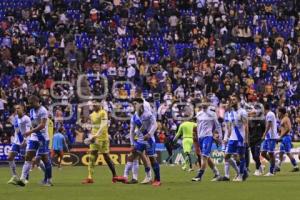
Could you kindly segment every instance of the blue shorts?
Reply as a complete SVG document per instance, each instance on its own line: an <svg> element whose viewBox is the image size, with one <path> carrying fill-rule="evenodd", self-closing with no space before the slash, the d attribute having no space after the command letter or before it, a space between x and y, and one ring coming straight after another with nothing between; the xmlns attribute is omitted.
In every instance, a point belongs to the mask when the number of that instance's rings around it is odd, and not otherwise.
<svg viewBox="0 0 300 200"><path fill-rule="evenodd" d="M213 142L213 137L211 136L206 136L208 137L199 138L199 145L201 153L202 156L206 157L210 157L211 150Z"/></svg>
<svg viewBox="0 0 300 200"><path fill-rule="evenodd" d="M137 142L134 143L134 150L138 152L143 153L144 150L146 154L147 155L151 157L156 156L156 149L155 151L156 147L155 142L147 143L142 143L137 141Z"/></svg>
<svg viewBox="0 0 300 200"><path fill-rule="evenodd" d="M21 150L21 149L20 145L13 143L11 147L10 152L11 152L15 153L20 154Z"/></svg>
<svg viewBox="0 0 300 200"><path fill-rule="evenodd" d="M282 139L280 146L280 152L285 153L290 153L290 152L292 148L292 139L290 135L285 135L287 136L283 136Z"/></svg>
<svg viewBox="0 0 300 200"><path fill-rule="evenodd" d="M26 151L36 151L36 155L42 155L49 154L50 150L49 152L49 141L37 141L29 140L28 144L27 145Z"/></svg>
<svg viewBox="0 0 300 200"><path fill-rule="evenodd" d="M261 151L264 152L274 152L276 147L276 139L266 139L262 142L261 147Z"/></svg>
<svg viewBox="0 0 300 200"><path fill-rule="evenodd" d="M236 140L229 140L227 144L227 145L225 153L228 154L237 154L241 155L245 154L245 151L246 149L244 144Z"/></svg>

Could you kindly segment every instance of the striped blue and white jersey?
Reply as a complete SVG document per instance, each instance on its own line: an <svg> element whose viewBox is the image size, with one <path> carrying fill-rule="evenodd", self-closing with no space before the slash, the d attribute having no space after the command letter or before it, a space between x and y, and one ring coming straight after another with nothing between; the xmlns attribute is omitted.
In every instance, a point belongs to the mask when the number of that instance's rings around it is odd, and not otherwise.
<svg viewBox="0 0 300 200"><path fill-rule="evenodd" d="M198 112L196 116L197 120L197 132L198 138L202 138L208 136L213 136L213 131L216 129L218 131L220 138L222 135L221 127L218 121L216 113L210 110L206 109Z"/></svg>
<svg viewBox="0 0 300 200"><path fill-rule="evenodd" d="M237 109L239 110L231 110L228 115L228 122L230 123L231 127L231 134L229 140L233 140L241 142L244 142L245 138L245 127L243 122L248 119L248 115L245 109L241 108Z"/></svg>
<svg viewBox="0 0 300 200"><path fill-rule="evenodd" d="M14 131L15 129L14 139L13 143L19 145L21 145L23 143L24 139L24 133L29 131L31 127L31 122L30 118L26 115L23 115L21 118L16 115L14 118Z"/></svg>
<svg viewBox="0 0 300 200"><path fill-rule="evenodd" d="M229 119L230 111L226 111L224 114L224 120L223 124L224 128L223 140L228 140L228 125Z"/></svg>
<svg viewBox="0 0 300 200"><path fill-rule="evenodd" d="M36 127L41 123L43 119L48 119L48 113L47 109L43 106L40 106L37 110L35 109L31 109L30 112L30 118L32 122L32 127L34 128ZM47 131L47 127L44 128L38 132L34 133L31 134L30 139L31 140L35 141L44 140L49 140L49 136Z"/></svg>
<svg viewBox="0 0 300 200"><path fill-rule="evenodd" d="M278 139L279 137L277 127L278 129L276 115L273 113L275 112L269 111L266 116L266 126L267 124L267 123L271 123L271 126L267 133L265 137L265 139Z"/></svg>
<svg viewBox="0 0 300 200"><path fill-rule="evenodd" d="M133 116L132 116L130 124L130 142L132 146L134 143L134 137L137 136L137 141L141 143L154 143L155 141L155 139L154 134L157 128L157 124L156 120L155 115L147 110L144 110L144 111L140 117L136 112ZM144 136L147 134L148 134L152 135L148 142L144 140Z"/></svg>

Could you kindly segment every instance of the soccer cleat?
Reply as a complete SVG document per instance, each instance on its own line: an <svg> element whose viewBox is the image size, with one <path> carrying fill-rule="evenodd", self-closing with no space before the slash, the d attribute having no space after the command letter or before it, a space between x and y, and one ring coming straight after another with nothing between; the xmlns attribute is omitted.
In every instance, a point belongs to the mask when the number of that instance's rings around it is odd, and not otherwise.
<svg viewBox="0 0 300 200"><path fill-rule="evenodd" d="M18 185L24 187L26 185L25 180L20 179L20 180L17 181L16 185Z"/></svg>
<svg viewBox="0 0 300 200"><path fill-rule="evenodd" d="M282 171L281 170L279 166L276 166L274 171L276 172L274 173L278 172Z"/></svg>
<svg viewBox="0 0 300 200"><path fill-rule="evenodd" d="M127 182L127 184L137 184L139 182L135 179L130 180L132 181Z"/></svg>
<svg viewBox="0 0 300 200"><path fill-rule="evenodd" d="M43 181L42 185L46 187L52 187L53 185L52 181L49 180L45 182Z"/></svg>
<svg viewBox="0 0 300 200"><path fill-rule="evenodd" d="M128 178L123 176L115 176L117 177L113 177L112 181L114 182L112 183L119 182L124 183L128 183Z"/></svg>
<svg viewBox="0 0 300 200"><path fill-rule="evenodd" d="M215 175L211 181L213 182L218 181L222 178L220 175Z"/></svg>
<svg viewBox="0 0 300 200"><path fill-rule="evenodd" d="M148 184L152 182L152 178L151 177L147 177L146 175L145 179L140 183L143 184Z"/></svg>
<svg viewBox="0 0 300 200"><path fill-rule="evenodd" d="M93 179L88 178L84 179L81 183L84 184L93 184L94 183Z"/></svg>
<svg viewBox="0 0 300 200"><path fill-rule="evenodd" d="M229 178L225 176L222 178L222 181L230 181L230 178Z"/></svg>
<svg viewBox="0 0 300 200"><path fill-rule="evenodd" d="M190 168L189 167L188 172L190 172L194 171L194 169Z"/></svg>
<svg viewBox="0 0 300 200"><path fill-rule="evenodd" d="M296 168L294 168L289 172L299 172L299 167L294 167Z"/></svg>
<svg viewBox="0 0 300 200"><path fill-rule="evenodd" d="M187 167L185 166L183 166L182 169L184 171L186 171Z"/></svg>
<svg viewBox="0 0 300 200"><path fill-rule="evenodd" d="M156 181L156 179L152 184L152 186L159 187L157 186L161 186L161 182L160 181Z"/></svg>
<svg viewBox="0 0 300 200"><path fill-rule="evenodd" d="M127 183L128 182L126 177L120 176L116 176L112 178L112 182L114 183L119 182L125 183L126 182Z"/></svg>
<svg viewBox="0 0 300 200"><path fill-rule="evenodd" d="M192 178L192 181L195 182L200 182L201 180L201 178L199 177L196 177Z"/></svg>
<svg viewBox="0 0 300 200"><path fill-rule="evenodd" d="M218 176L220 177L216 180L219 181L223 181L227 182L231 180L227 177L225 176L221 177L223 176Z"/></svg>
<svg viewBox="0 0 300 200"><path fill-rule="evenodd" d="M253 175L256 176L262 176L262 172L260 170L256 170Z"/></svg>
<svg viewBox="0 0 300 200"><path fill-rule="evenodd" d="M20 180L16 177L18 176L15 176L11 177L11 179L6 183L9 184L17 185L17 182Z"/></svg>
<svg viewBox="0 0 300 200"><path fill-rule="evenodd" d="M274 176L274 174L269 172L263 176L268 177Z"/></svg>
<svg viewBox="0 0 300 200"><path fill-rule="evenodd" d="M242 177L243 181L247 181L246 180L249 176L248 171L245 171Z"/></svg>
<svg viewBox="0 0 300 200"><path fill-rule="evenodd" d="M233 179L234 182L242 182L243 181L243 177L244 176L240 175Z"/></svg>

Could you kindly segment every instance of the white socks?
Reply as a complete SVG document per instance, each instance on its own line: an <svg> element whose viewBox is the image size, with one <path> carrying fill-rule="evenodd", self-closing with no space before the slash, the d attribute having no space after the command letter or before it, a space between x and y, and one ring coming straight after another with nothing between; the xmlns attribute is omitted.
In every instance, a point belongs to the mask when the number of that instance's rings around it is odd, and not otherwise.
<svg viewBox="0 0 300 200"><path fill-rule="evenodd" d="M218 168L215 166L214 167L212 170L215 175L218 176L220 175Z"/></svg>
<svg viewBox="0 0 300 200"><path fill-rule="evenodd" d="M39 164L38 164L42 171L45 172L45 166L42 160L41 159Z"/></svg>
<svg viewBox="0 0 300 200"><path fill-rule="evenodd" d="M239 175L239 168L236 163L236 161L232 158L231 157L228 161L229 163L234 169L237 175L238 173Z"/></svg>
<svg viewBox="0 0 300 200"><path fill-rule="evenodd" d="M224 168L225 173L225 177L229 178L230 176L230 172L229 174L230 170L230 166L229 162L225 160L225 166L224 164L225 168L224 166L225 170Z"/></svg>
<svg viewBox="0 0 300 200"><path fill-rule="evenodd" d="M124 177L128 178L128 177L133 165L133 162L127 162L125 166L124 173Z"/></svg>
<svg viewBox="0 0 300 200"><path fill-rule="evenodd" d="M8 161L9 165L12 175L13 176L17 176L16 171L16 165L14 160L12 161Z"/></svg>
<svg viewBox="0 0 300 200"><path fill-rule="evenodd" d="M21 180L25 180L29 173L32 165L32 161L25 161L24 165L23 166L21 178Z"/></svg>
<svg viewBox="0 0 300 200"><path fill-rule="evenodd" d="M138 176L139 162L138 160L134 160L133 162L132 171L133 177L132 178L136 180L138 180Z"/></svg>

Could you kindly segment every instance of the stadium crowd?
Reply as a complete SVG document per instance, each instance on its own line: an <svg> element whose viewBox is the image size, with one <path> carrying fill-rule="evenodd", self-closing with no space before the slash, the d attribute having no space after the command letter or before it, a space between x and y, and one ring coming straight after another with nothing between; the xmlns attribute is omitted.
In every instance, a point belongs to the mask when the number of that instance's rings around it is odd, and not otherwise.
<svg viewBox="0 0 300 200"><path fill-rule="evenodd" d="M9 143L13 128L8 122L9 117L13 112L13 105L19 102L25 102L29 94L35 93L43 98L43 104L48 107L54 103L72 104L72 106L59 105L54 108L53 117L56 123L63 123L70 143L82 143L90 128L75 121L87 122L84 106L80 109L78 104L88 101L84 96L108 94L101 100L106 109L119 117L126 117L132 109L130 102L136 88L142 88L144 97L153 104L157 111L157 116L160 123L157 133L158 141L163 142L166 136L176 131L178 123L174 118L174 111L179 115L188 114L188 107L180 103L195 103L204 96L209 96L217 107L228 100L229 95L236 93L246 102L269 102L275 110L279 106L286 106L292 119L294 140L300 138L300 15L300 3L296 0L130 0L84 0L1 0L0 8L0 143ZM120 120L116 117L111 117L109 130L112 144L123 144L128 142L129 121ZM70 115L72 117L61 122L59 117ZM87 75L81 79L80 74ZM224 117L219 111L220 119Z"/></svg>

